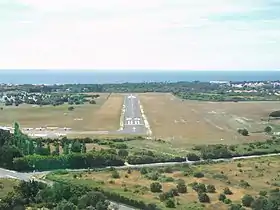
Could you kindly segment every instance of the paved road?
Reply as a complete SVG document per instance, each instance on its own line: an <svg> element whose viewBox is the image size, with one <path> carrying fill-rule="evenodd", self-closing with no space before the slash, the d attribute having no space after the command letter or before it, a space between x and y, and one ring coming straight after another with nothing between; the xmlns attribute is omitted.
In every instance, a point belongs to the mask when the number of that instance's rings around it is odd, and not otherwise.
<svg viewBox="0 0 280 210"><path fill-rule="evenodd" d="M146 134L146 129L142 115L140 107L140 102L138 96L134 94L129 94L125 96L124 101L124 109L125 109L123 117L123 129L119 131L119 132L127 134Z"/></svg>

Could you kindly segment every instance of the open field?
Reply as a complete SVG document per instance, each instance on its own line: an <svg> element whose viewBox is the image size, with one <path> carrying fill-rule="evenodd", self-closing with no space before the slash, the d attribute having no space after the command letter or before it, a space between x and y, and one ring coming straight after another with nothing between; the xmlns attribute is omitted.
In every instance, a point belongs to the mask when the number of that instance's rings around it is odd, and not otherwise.
<svg viewBox="0 0 280 210"><path fill-rule="evenodd" d="M61 127L59 128L67 127L77 131L94 131L117 130L119 127L119 122L123 101L123 96L119 94L112 94L108 99L108 94L100 94L99 98L95 99L97 104L92 104L74 105L72 106L76 108L72 111L68 111L69 105L53 106L43 106L43 107L28 105L21 105L18 107L4 107L4 110L1 110L0 121L2 126L12 126L15 121L20 123L21 127L26 128L51 127Z"/></svg>
<svg viewBox="0 0 280 210"><path fill-rule="evenodd" d="M211 203L205 205L205 209L228 209L227 206L218 200L218 196L228 186L233 193L234 194L226 196L234 203L239 203L244 195L247 194L254 196L258 195L260 191L265 191L269 192L270 190L280 186L280 163L278 157L267 157L255 159L235 161L228 163L220 163L207 165L189 166L179 166L171 168L171 173L166 173L158 168L150 169L149 173L153 173L158 172L159 176L158 182L162 184L162 191L166 192L173 188L176 188L176 180L181 179L185 181L189 193L183 194L176 198L180 203L176 209L185 209L191 206L197 206L198 207L193 209L200 209L198 204L194 203L198 201L197 193L191 188L190 184L194 182L202 183L206 185L210 184L214 185L216 189L216 193L208 193ZM78 173L77 178L74 177L72 173L64 175L51 175L50 177L57 179L61 179L75 183L82 183L91 186L103 188L101 189L117 192L125 196L142 200L148 203L156 203L164 209L164 204L159 201L158 198L159 193L152 193L150 190L150 185L153 181L148 179L147 176L143 175L137 170L132 170L130 175L127 170L119 170L120 178L113 179L110 171L90 172ZM192 175L196 172L202 172L205 176L202 178L196 178ZM172 177L171 181L163 181L165 177Z"/></svg>
<svg viewBox="0 0 280 210"><path fill-rule="evenodd" d="M172 94L154 94L147 93L143 94L140 94L140 99L152 130L154 137L172 140L172 144L179 146L186 144L204 144L221 143L225 144L242 143L250 141L263 140L267 138L263 131L268 124L267 119L270 112L280 109L279 102L240 102L236 103L232 102L212 102L190 101L182 100L173 96ZM246 137L242 136L237 133L237 128L247 128L250 133L250 135ZM271 122L273 127L276 126L275 122Z"/></svg>
<svg viewBox="0 0 280 210"><path fill-rule="evenodd" d="M0 199L7 195L8 193L13 191L13 187L17 185L18 183L18 181L14 179L10 179L0 178Z"/></svg>

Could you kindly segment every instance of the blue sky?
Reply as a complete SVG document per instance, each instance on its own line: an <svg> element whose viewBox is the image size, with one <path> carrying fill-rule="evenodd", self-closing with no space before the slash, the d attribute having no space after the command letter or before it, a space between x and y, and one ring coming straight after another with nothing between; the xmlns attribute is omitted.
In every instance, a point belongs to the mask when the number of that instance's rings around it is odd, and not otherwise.
<svg viewBox="0 0 280 210"><path fill-rule="evenodd" d="M280 0L270 0L145 0L139 1L127 0L0 0L0 68L4 69L15 68L34 68L109 69L154 69L211 70L253 70L280 69Z"/></svg>

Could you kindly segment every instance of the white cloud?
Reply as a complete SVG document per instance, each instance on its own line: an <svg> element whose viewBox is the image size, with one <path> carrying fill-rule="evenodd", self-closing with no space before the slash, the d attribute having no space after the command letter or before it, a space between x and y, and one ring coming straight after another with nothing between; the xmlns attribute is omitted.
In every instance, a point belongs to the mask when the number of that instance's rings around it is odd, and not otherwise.
<svg viewBox="0 0 280 210"><path fill-rule="evenodd" d="M248 20L240 17L249 17L252 12L265 10L269 13L278 8L270 6L272 1L258 0L216 0L207 2L203 0L144 0L140 1L118 0L99 1L95 0L23 0L13 1L5 1L5 7L0 5L0 68L78 68L107 69L238 69L275 69L280 67L280 59L276 57L280 52L280 18L276 17L269 19L260 16L257 20L252 19Z"/></svg>

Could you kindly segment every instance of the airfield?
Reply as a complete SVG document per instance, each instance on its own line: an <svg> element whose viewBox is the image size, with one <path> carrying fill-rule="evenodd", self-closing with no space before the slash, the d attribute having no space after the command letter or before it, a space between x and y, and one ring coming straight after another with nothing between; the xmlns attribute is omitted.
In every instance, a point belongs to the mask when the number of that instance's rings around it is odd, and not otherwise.
<svg viewBox="0 0 280 210"><path fill-rule="evenodd" d="M138 94L111 94L109 98L107 94L102 94L95 105L88 104L76 105L73 111L67 111L68 104L56 107L49 106L43 107L34 107L30 105L22 105L18 107L8 107L1 111L0 120L3 129L12 130L12 126L15 121L20 123L22 131L30 136L37 137L86 136L91 137L97 135L145 135L152 139L163 139L169 141L178 146L186 144L202 144L207 143L212 144L221 143L225 144L240 143L251 141L266 140L266 135L263 131L266 125L271 125L277 131L277 121L273 121L268 122L267 117L270 112L278 109L278 102L208 102L184 100L179 99L168 93L142 93ZM236 132L240 128L247 128L250 134L249 136L242 136Z"/></svg>

